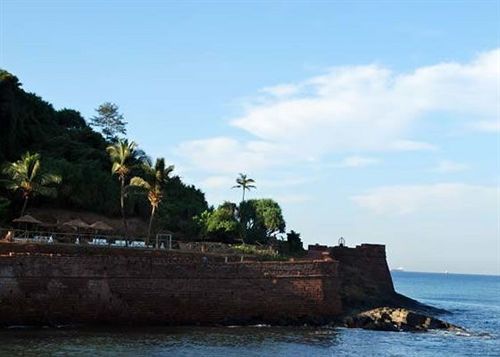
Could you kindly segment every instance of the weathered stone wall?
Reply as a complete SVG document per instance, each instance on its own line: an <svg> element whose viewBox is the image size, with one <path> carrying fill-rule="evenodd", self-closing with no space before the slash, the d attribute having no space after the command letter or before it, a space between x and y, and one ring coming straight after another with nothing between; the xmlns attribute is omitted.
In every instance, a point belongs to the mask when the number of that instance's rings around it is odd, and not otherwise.
<svg viewBox="0 0 500 357"><path fill-rule="evenodd" d="M336 246L336 247L329 248L330 256L339 262L339 274L341 285L341 295L343 304L346 309L353 308L359 308L375 306L381 306L391 301L395 297L395 292L393 282L386 260L385 245L363 244L353 248Z"/></svg>
<svg viewBox="0 0 500 357"><path fill-rule="evenodd" d="M232 257L226 264L224 256L196 254L186 254L162 251L133 251L129 249L77 247L21 246L14 244L0 244L0 323L4 325L25 324L106 323L202 324L263 322L274 323L322 322L342 312L337 274L337 261L259 262L239 262L239 257Z"/></svg>

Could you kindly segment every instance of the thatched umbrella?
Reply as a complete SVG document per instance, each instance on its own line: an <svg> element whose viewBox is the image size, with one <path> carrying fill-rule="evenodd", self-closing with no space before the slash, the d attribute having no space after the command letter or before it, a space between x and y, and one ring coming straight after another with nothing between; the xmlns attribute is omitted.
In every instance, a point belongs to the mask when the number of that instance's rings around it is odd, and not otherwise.
<svg viewBox="0 0 500 357"><path fill-rule="evenodd" d="M34 224L38 225L43 223L30 215L25 215L23 216L22 216L13 220L13 222L20 223L30 224Z"/></svg>
<svg viewBox="0 0 500 357"><path fill-rule="evenodd" d="M71 220L64 223L63 222L63 226L68 226L76 230L80 229L78 228L85 229L89 229L92 227L79 218L78 218Z"/></svg>
<svg viewBox="0 0 500 357"><path fill-rule="evenodd" d="M22 224L24 223L25 236L27 239L28 235L28 226L29 224L36 225L40 225L42 222L35 218L29 215L24 215L13 220L13 222Z"/></svg>
<svg viewBox="0 0 500 357"><path fill-rule="evenodd" d="M62 224L63 226L72 228L73 229L78 232L80 228L81 229L87 230L90 229L90 225L85 222L79 218L75 218L77 219L73 219ZM79 241L80 237L78 235L76 239Z"/></svg>
<svg viewBox="0 0 500 357"><path fill-rule="evenodd" d="M97 231L112 231L115 229L106 223L101 221L97 221L90 225L90 228L94 229Z"/></svg>

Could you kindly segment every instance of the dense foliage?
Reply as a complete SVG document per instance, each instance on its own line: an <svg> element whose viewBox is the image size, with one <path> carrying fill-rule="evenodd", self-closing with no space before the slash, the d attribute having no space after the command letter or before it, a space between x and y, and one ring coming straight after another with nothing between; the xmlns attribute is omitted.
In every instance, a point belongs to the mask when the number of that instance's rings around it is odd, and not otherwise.
<svg viewBox="0 0 500 357"><path fill-rule="evenodd" d="M281 208L278 203L271 199L255 199L241 202L239 215L243 230L243 238L245 243L257 243L266 244L279 233L285 233L285 221L283 217Z"/></svg>
<svg viewBox="0 0 500 357"><path fill-rule="evenodd" d="M174 166L172 165L165 167L165 160L162 158L158 158L154 166L147 160L143 163L142 169L144 170L143 177L137 176L133 177L130 181L130 187L136 187L146 192L148 200L151 206L151 211L146 241L146 245L148 243L151 236L152 226L155 215L158 208L163 199L165 187L168 181L170 173L174 170Z"/></svg>
<svg viewBox="0 0 500 357"><path fill-rule="evenodd" d="M241 173L240 173L237 179L236 180L236 185L232 187L235 188L241 188L242 190L242 201L245 201L245 193L247 190L249 191L256 188L255 184L254 186L255 180L250 178L245 174Z"/></svg>
<svg viewBox="0 0 500 357"><path fill-rule="evenodd" d="M111 175L112 164L106 150L109 145L116 143L116 135L125 133L123 118L115 105L100 106L96 117L108 116L108 123L119 122L123 125L111 126L109 140L91 128L79 112L69 109L56 110L51 104L34 94L24 91L18 77L0 69L0 167L5 167L8 162L17 162L27 151L39 153L41 164L45 171L55 174L63 179L57 187L57 197L34 196L29 204L49 206L65 209L75 209L115 216L120 215L120 181ZM186 236L197 234L199 227L191 218L208 209L204 194L193 186L186 185L179 178L174 176L165 184L164 203L158 208L155 230L166 230ZM23 202L19 196L19 192L12 192L1 184L0 191L0 220L8 221L21 213ZM128 202L124 207L127 215L140 216L145 219L150 218L150 205L146 195L134 195L127 198ZM139 164L145 155L141 150L137 150L137 157L132 158L130 177L137 176L143 177L144 171Z"/></svg>
<svg viewBox="0 0 500 357"><path fill-rule="evenodd" d="M124 119L123 115L119 111L118 106L113 103L107 102L102 104L96 109L97 115L91 118L90 124L94 127L101 129L102 133L108 141L115 141L118 139L118 135L126 135L126 125L127 123Z"/></svg>
<svg viewBox="0 0 500 357"><path fill-rule="evenodd" d="M144 152L138 148L135 143L119 136L126 133L125 121L117 106L107 102L97 108L97 115L92 118L92 125L100 129L105 136L93 130L79 112L69 109L55 110L53 106L34 94L24 91L17 77L0 69L0 164L3 174L4 185L0 185L0 222L8 222L23 212L29 196L30 205L87 211L112 216L123 216L124 230L128 230L126 217L137 216L149 221L148 237L155 232L174 233L177 239L199 239L231 243L243 243L242 249L249 249L248 244L269 244L277 241L277 236L285 231L285 223L280 205L271 199L256 199L245 201L245 192L255 187L255 181L243 174L238 177L235 188L242 189L242 202L238 205L227 201L215 209L208 206L204 193L192 185L186 185L178 176L172 175L174 167L166 165L163 159L159 158L154 166ZM288 236L286 246L289 253L303 250L299 235L292 231ZM58 184L49 187L50 182Z"/></svg>
<svg viewBox="0 0 500 357"><path fill-rule="evenodd" d="M271 199L252 199L254 200L242 201L239 206L234 203L229 202L225 202L214 210L207 210L196 218L201 227L201 234L204 239L232 243L238 241L248 244L268 244L274 240L279 233L284 233L285 229L285 222L283 217L281 208L278 203Z"/></svg>
<svg viewBox="0 0 500 357"><path fill-rule="evenodd" d="M208 210L202 213L197 219L198 222L201 228L201 236L205 239L215 241L219 241L228 243L232 243L241 236L241 226L239 220L238 221L237 207L234 203L229 202L225 202L214 210Z"/></svg>
<svg viewBox="0 0 500 357"><path fill-rule="evenodd" d="M20 192L24 202L20 215L24 215L29 199L36 195L40 195L54 197L57 195L57 189L53 186L60 183L62 177L49 173L43 173L39 154L33 154L27 152L22 155L21 159L12 163L5 165L2 172L8 178L0 180L8 190L15 192Z"/></svg>

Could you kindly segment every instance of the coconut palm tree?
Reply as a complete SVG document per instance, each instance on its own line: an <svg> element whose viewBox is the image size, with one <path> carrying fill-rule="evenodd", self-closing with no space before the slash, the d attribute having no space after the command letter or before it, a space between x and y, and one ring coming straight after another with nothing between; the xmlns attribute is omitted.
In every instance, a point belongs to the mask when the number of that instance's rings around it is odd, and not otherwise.
<svg viewBox="0 0 500 357"><path fill-rule="evenodd" d="M127 139L120 139L115 143L107 147L106 150L112 162L112 174L116 174L120 182L120 204L125 236L128 236L128 228L125 214L126 178L129 173L132 166L133 159L135 158L137 145L134 141L129 142Z"/></svg>
<svg viewBox="0 0 500 357"><path fill-rule="evenodd" d="M256 188L255 184L254 186L255 180L248 178L246 174L244 174L240 173L238 178L236 180L237 185L236 185L231 188L242 188L242 203L245 199L245 192L246 190L250 191L252 188Z"/></svg>
<svg viewBox="0 0 500 357"><path fill-rule="evenodd" d="M41 172L40 154L36 153L32 154L30 152L26 152L17 162L9 163L3 168L2 172L10 178L2 180L6 188L15 191L21 191L24 201L21 212L21 216L24 215L30 197L37 195L40 195L52 197L56 196L57 192L56 188L52 186L61 182L61 177L57 175Z"/></svg>
<svg viewBox="0 0 500 357"><path fill-rule="evenodd" d="M157 209L163 198L163 191L169 175L174 170L174 166L172 165L165 167L165 160L162 158L157 158L154 168L149 162L145 162L143 166L145 173L145 177L133 177L130 182L130 186L140 187L147 192L147 197L151 206L151 211L146 241L146 244L150 244L149 243L153 221Z"/></svg>

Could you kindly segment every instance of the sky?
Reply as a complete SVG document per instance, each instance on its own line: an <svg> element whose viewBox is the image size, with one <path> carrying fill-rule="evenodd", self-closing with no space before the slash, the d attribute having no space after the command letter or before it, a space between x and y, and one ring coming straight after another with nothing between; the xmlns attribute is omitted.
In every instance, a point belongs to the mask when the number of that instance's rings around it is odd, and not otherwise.
<svg viewBox="0 0 500 357"><path fill-rule="evenodd" d="M24 89L38 94L58 108L74 108L89 120L98 105L108 100L117 104L128 121L128 135L153 157L164 156L185 182L201 187L212 206L227 200L238 202L241 192L231 189L239 172L245 173L256 180L257 189L248 193L247 198L273 198L282 205L288 229L298 231L305 242L335 245L341 235L351 247L362 242L387 244L389 267L415 271L500 274L500 165L500 1L494 1L156 1L44 1L0 0L0 66L19 77Z"/></svg>

